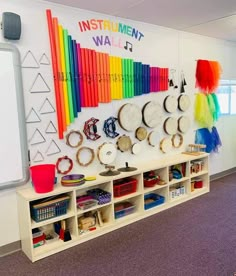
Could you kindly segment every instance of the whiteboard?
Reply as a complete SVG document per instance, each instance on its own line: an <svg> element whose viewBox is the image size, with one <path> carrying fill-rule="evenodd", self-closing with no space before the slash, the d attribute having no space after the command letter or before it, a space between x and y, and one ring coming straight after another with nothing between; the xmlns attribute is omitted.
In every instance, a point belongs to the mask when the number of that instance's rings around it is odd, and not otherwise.
<svg viewBox="0 0 236 276"><path fill-rule="evenodd" d="M29 170L28 155L24 105L22 79L21 70L20 55L18 49L14 46L10 44L0 43L0 129L0 189L11 188L26 183L29 178Z"/></svg>

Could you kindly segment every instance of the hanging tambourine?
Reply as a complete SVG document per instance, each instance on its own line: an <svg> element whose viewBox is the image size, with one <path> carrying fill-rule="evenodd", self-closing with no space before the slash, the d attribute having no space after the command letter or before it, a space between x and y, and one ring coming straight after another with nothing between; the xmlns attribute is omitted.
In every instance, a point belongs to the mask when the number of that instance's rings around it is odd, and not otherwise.
<svg viewBox="0 0 236 276"><path fill-rule="evenodd" d="M91 118L85 122L83 131L87 138L87 139L95 141L96 140L100 138L101 136L97 134L97 128L96 123L100 120L95 118L91 117L93 118Z"/></svg>
<svg viewBox="0 0 236 276"><path fill-rule="evenodd" d="M148 141L149 145L155 147L157 144L158 146L158 144L160 140L160 135L158 131L151 131L148 135Z"/></svg>
<svg viewBox="0 0 236 276"><path fill-rule="evenodd" d="M143 108L142 110L143 118L143 123L147 126L151 128L153 128L157 126L161 123L162 119L162 115L163 113L161 105L157 102L153 101L149 101L151 102L146 103Z"/></svg>
<svg viewBox="0 0 236 276"><path fill-rule="evenodd" d="M76 155L76 159L79 165L85 167L86 167L91 164L94 160L95 156L94 150L92 148L86 147L82 147L77 151Z"/></svg>
<svg viewBox="0 0 236 276"><path fill-rule="evenodd" d="M104 121L104 124L103 129L107 137L113 138L117 138L115 137L119 136L119 133L116 132L116 127L115 123L118 119L114 117L110 117Z"/></svg>
<svg viewBox="0 0 236 276"><path fill-rule="evenodd" d="M164 130L166 134L172 135L176 133L177 131L178 126L178 122L176 118L172 117L169 117L165 120L164 125Z"/></svg>
<svg viewBox="0 0 236 276"><path fill-rule="evenodd" d="M169 153L171 151L172 147L172 141L170 137L165 137L167 138L163 138L160 142L160 150L164 153Z"/></svg>
<svg viewBox="0 0 236 276"><path fill-rule="evenodd" d="M181 134L177 133L178 134L174 134L171 139L172 143L172 146L175 148L180 148L182 146L183 142L183 136Z"/></svg>
<svg viewBox="0 0 236 276"><path fill-rule="evenodd" d="M115 145L114 144L105 142L106 143L104 143L98 147L97 155L98 159L99 160L101 164L107 165L113 163L115 159L117 154L117 149Z"/></svg>
<svg viewBox="0 0 236 276"><path fill-rule="evenodd" d="M136 138L140 141L141 141L145 140L147 136L147 132L146 128L142 127L138 127L140 128L136 129L135 134Z"/></svg>
<svg viewBox="0 0 236 276"><path fill-rule="evenodd" d="M179 110L184 112L188 110L190 106L191 103L190 98L189 96L185 94L181 94L178 98L178 108Z"/></svg>
<svg viewBox="0 0 236 276"><path fill-rule="evenodd" d="M134 104L127 103L129 104L124 104L120 109L118 113L118 121L120 125L124 130L129 131L134 131L141 125L142 121L142 113L140 107Z"/></svg>
<svg viewBox="0 0 236 276"><path fill-rule="evenodd" d="M189 117L185 116L181 116L178 120L178 129L181 133L185 133L189 130L190 126L190 121Z"/></svg>
<svg viewBox="0 0 236 276"><path fill-rule="evenodd" d="M170 96L166 96L166 98L164 100L164 107L165 111L169 113L173 113L177 110L178 104L178 102L176 96L172 95L168 95Z"/></svg>
<svg viewBox="0 0 236 276"><path fill-rule="evenodd" d="M140 154L141 150L141 146L140 143L134 143L132 146L131 150L132 154L136 155Z"/></svg>
<svg viewBox="0 0 236 276"><path fill-rule="evenodd" d="M66 144L71 147L74 148L81 146L81 145L83 142L83 136L80 131L71 130L66 136Z"/></svg>
<svg viewBox="0 0 236 276"><path fill-rule="evenodd" d="M131 149L132 144L131 140L129 136L123 135L124 136L120 136L117 141L117 146L120 151L123 152L127 151Z"/></svg>

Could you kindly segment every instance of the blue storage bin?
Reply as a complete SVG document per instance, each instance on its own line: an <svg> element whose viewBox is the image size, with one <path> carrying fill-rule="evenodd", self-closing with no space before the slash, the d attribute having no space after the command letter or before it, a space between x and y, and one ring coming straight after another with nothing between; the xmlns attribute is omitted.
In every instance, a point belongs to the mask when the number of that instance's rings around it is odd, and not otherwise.
<svg viewBox="0 0 236 276"><path fill-rule="evenodd" d="M154 193L149 193L151 194L146 194L144 197L144 201L147 200L152 200L152 202L145 203L144 205L144 209L146 210L157 206L164 203L165 199L166 198L162 196Z"/></svg>

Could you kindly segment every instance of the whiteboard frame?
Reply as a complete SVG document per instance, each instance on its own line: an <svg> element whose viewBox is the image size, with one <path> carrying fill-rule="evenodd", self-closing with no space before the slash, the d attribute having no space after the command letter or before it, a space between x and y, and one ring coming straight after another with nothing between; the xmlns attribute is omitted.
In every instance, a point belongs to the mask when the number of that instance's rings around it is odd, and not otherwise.
<svg viewBox="0 0 236 276"><path fill-rule="evenodd" d="M13 57L13 65L14 69L16 93L16 97L18 116L19 133L20 141L22 164L22 178L16 180L5 182L0 183L0 190L7 189L19 186L28 182L29 178L29 170L28 149L27 136L25 118L25 111L24 102L23 87L22 78L20 53L16 46L6 43L0 43L0 51L11 52Z"/></svg>

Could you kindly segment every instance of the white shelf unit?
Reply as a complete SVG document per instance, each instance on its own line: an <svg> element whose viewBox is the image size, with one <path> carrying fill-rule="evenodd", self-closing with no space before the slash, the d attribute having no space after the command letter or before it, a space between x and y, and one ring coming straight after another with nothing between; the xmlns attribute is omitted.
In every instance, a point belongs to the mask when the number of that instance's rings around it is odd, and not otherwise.
<svg viewBox="0 0 236 276"><path fill-rule="evenodd" d="M33 188L20 189L17 191L19 222L21 242L23 251L33 263L36 261L94 238L159 212L192 199L210 191L208 153L203 153L197 156L184 154L180 154L157 160L153 160L148 163L143 164L139 164L136 171L128 172L123 172L116 176L111 177L97 176L96 180L87 182L81 186L71 187L66 187L56 184L53 191L49 193L41 194L36 193ZM35 222L31 217L31 212L30 207L33 202L57 195L68 195L70 199L66 214L38 222ZM59 239L35 248L33 246L33 242L32 229L50 225L61 220L65 220L71 236L71 240L65 242ZM111 201L105 204L97 205L85 210L77 209L76 197L85 194L87 190L95 188L99 188L111 193ZM103 221L102 225L96 224L96 230L81 233L77 219L89 212L94 212L98 210L102 213ZM127 181L131 178L137 180L137 188L135 192L122 196L114 197L114 184L118 181ZM127 201L134 205L133 212L122 217L115 218L115 209L116 205ZM144 187L144 174L151 170L163 180L162 185L156 185L152 187ZM145 203L144 196L150 194L157 194L164 197L164 202L151 208L145 209ZM184 173L180 179L169 179L170 170L174 167L184 168ZM191 164L196 161L200 161L202 166L197 172L191 170ZM196 179L202 181L202 187L194 188L193 184ZM177 191L174 197L170 195L174 188ZM182 187L182 193L178 190Z"/></svg>

